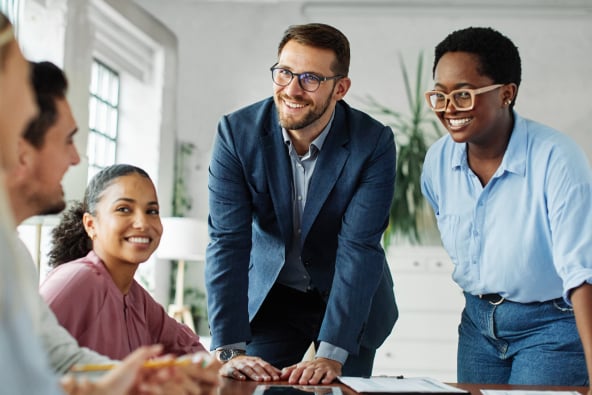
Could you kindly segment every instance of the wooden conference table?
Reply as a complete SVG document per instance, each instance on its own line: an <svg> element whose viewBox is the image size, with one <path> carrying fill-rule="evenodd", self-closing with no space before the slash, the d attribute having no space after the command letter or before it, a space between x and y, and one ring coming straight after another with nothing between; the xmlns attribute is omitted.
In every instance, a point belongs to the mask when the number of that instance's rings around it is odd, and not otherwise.
<svg viewBox="0 0 592 395"><path fill-rule="evenodd" d="M491 385L469 384L455 384L451 383L451 385L469 391L473 395L479 395L481 389L516 390L535 390L542 391L546 390L559 391L577 391L584 395L586 395L588 391L588 387L570 387L548 386L527 386L505 385ZM257 385L262 383L250 381L239 381L222 377L217 395L251 395ZM341 387L344 395L356 395L357 393L342 384L333 384ZM273 384L287 384L284 382L276 382Z"/></svg>

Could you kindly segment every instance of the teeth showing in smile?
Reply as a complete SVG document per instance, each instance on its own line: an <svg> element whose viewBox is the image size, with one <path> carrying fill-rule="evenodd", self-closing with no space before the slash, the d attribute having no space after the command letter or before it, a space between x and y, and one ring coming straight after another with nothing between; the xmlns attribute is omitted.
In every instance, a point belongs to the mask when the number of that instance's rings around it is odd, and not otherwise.
<svg viewBox="0 0 592 395"><path fill-rule="evenodd" d="M148 244L150 241L150 239L146 237L131 237L127 240L132 243L144 244Z"/></svg>
<svg viewBox="0 0 592 395"><path fill-rule="evenodd" d="M448 119L449 124L453 127L460 127L470 122L471 118L463 118L461 119Z"/></svg>
<svg viewBox="0 0 592 395"><path fill-rule="evenodd" d="M290 102L284 100L285 105L290 108L296 109L305 107L305 105L296 103Z"/></svg>

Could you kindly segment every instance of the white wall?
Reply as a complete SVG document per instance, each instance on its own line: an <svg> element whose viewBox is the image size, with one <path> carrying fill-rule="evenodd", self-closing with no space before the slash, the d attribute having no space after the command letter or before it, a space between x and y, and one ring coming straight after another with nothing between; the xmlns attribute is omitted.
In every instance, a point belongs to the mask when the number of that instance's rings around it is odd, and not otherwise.
<svg viewBox="0 0 592 395"><path fill-rule="evenodd" d="M341 29L350 38L352 55L351 76L353 83L346 99L354 106L362 108L360 99L370 94L383 103L404 111L407 107L397 55L400 51L413 71L418 51L424 51L430 71L434 46L453 30L471 25L488 25L500 30L511 38L519 47L523 61L523 81L515 108L523 115L553 126L572 136L592 158L592 135L589 130L592 119L592 103L588 98L592 83L589 73L592 68L592 3L586 0L567 0L559 3L549 0L493 0L486 3L476 0L442 0L439 7L426 0L411 2L398 0L369 2L357 1L222 1L178 0L165 2L158 0L135 0L169 27L177 36L179 44L178 134L181 139L194 142L198 148L190 184L194 197L194 215L203 218L207 217L207 169L212 141L219 116L272 94L272 84L268 68L275 62L278 41L287 25L314 21L330 23Z"/></svg>

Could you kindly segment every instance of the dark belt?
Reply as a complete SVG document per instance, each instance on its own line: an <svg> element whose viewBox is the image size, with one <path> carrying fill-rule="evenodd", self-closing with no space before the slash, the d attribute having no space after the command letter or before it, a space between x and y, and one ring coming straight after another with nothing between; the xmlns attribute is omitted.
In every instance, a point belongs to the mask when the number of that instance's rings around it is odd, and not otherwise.
<svg viewBox="0 0 592 395"><path fill-rule="evenodd" d="M478 295L479 298L487 301L491 304L494 305L498 305L502 303L505 299L505 298L500 295L496 293L492 293L490 294L482 294Z"/></svg>

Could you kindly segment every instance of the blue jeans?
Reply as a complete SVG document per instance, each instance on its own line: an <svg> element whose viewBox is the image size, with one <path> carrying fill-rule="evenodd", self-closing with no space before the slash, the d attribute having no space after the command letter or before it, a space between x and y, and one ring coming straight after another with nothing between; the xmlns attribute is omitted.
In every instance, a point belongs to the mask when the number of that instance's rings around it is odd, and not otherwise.
<svg viewBox="0 0 592 395"><path fill-rule="evenodd" d="M540 303L518 303L506 301L496 306L475 296L465 293L466 304L459 327L459 339L457 359L457 381L463 383L476 383L589 386L589 384L583 348L577 331L573 309L560 298Z"/></svg>
<svg viewBox="0 0 592 395"><path fill-rule="evenodd" d="M247 354L260 357L279 369L300 362L312 341L316 343L326 306L320 295L316 292L302 292L280 285L275 285L272 289L258 312L251 323L252 340L247 344ZM370 377L376 351L361 346L359 354L355 356L350 354L342 368L342 376L357 376Z"/></svg>

